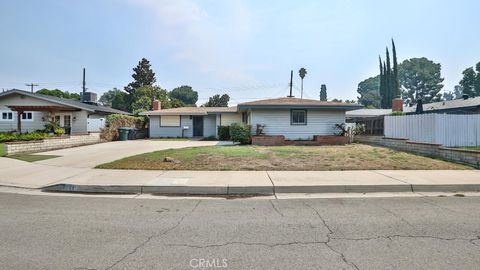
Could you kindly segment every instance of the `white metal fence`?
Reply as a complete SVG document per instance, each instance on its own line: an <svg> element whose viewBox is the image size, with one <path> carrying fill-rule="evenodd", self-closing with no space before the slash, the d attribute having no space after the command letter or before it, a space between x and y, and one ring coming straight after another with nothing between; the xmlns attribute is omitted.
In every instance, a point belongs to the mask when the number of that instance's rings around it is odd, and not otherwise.
<svg viewBox="0 0 480 270"><path fill-rule="evenodd" d="M442 144L445 146L455 147L464 146L480 146L480 114L470 115L436 114L423 114L421 115L385 116L384 125L384 133L385 137L394 138L403 138L411 140L411 141Z"/></svg>

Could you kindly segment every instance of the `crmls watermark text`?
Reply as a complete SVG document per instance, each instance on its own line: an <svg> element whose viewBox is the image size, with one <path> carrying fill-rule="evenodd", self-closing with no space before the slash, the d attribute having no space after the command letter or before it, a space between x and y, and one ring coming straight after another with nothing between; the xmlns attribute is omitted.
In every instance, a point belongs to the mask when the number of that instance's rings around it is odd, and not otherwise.
<svg viewBox="0 0 480 270"><path fill-rule="evenodd" d="M192 258L189 263L191 268L200 269L208 269L223 268L227 268L228 266L228 260L224 258L223 259L215 258L206 259L204 258Z"/></svg>

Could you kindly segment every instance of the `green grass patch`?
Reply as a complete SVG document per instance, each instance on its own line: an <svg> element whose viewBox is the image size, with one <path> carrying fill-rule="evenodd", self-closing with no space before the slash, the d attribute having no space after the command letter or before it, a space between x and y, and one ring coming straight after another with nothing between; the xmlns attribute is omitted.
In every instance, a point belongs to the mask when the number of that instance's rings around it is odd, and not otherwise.
<svg viewBox="0 0 480 270"><path fill-rule="evenodd" d="M55 155L43 155L25 154L18 154L14 155L8 156L10 158L24 161L29 162L33 162L38 161L55 158L59 157L61 156Z"/></svg>
<svg viewBox="0 0 480 270"><path fill-rule="evenodd" d="M5 144L0 143L0 157L5 156L6 152L5 154L5 147L6 149Z"/></svg>

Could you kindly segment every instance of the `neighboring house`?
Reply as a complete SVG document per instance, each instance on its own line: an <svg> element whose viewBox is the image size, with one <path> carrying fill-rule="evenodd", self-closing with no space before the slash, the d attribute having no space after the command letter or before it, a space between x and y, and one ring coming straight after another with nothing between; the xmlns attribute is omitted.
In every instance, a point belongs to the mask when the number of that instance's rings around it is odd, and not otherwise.
<svg viewBox="0 0 480 270"><path fill-rule="evenodd" d="M431 103L423 104L423 109L424 113L435 113L458 114L480 114L480 97L468 98L468 96L463 97L465 98L446 101ZM414 106L404 108L404 112L407 114L411 114L415 113L416 105L412 105Z"/></svg>
<svg viewBox="0 0 480 270"><path fill-rule="evenodd" d="M295 140L299 139L304 140L312 139L316 135L336 135L335 124L345 123L345 111L361 108L361 105L337 102L329 102L316 100L293 98L286 97L248 102L239 104L235 107L185 107L162 110L158 101L154 101L154 111L140 113L148 116L150 120L150 137L202 137L217 136L218 126L227 126L233 123L244 123L252 126L252 134L255 134L257 125L265 125L263 135L283 135L286 139Z"/></svg>
<svg viewBox="0 0 480 270"><path fill-rule="evenodd" d="M392 114L392 109L357 109L359 110L354 110L346 112L346 122L348 123L365 124L365 134L374 135L384 135L384 116Z"/></svg>
<svg viewBox="0 0 480 270"><path fill-rule="evenodd" d="M104 125L105 117L110 114L129 114L129 113L103 106L90 103L84 103L80 101L33 93L21 90L15 89L0 93L0 132L18 131L19 128L23 132L30 132L43 129L45 124L52 120L56 121L70 134L83 134L92 131L99 131Z"/></svg>

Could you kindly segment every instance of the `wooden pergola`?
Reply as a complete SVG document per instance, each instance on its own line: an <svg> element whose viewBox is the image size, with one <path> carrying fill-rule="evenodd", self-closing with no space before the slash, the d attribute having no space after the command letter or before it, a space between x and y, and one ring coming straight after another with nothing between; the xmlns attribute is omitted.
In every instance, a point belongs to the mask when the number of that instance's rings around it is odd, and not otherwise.
<svg viewBox="0 0 480 270"><path fill-rule="evenodd" d="M61 106L39 105L8 105L7 107L11 109L12 111L16 111L17 113L17 132L21 134L21 118L22 114L26 111L30 111L51 112L49 113L53 114L56 112L69 112L80 111L81 109L69 107Z"/></svg>

